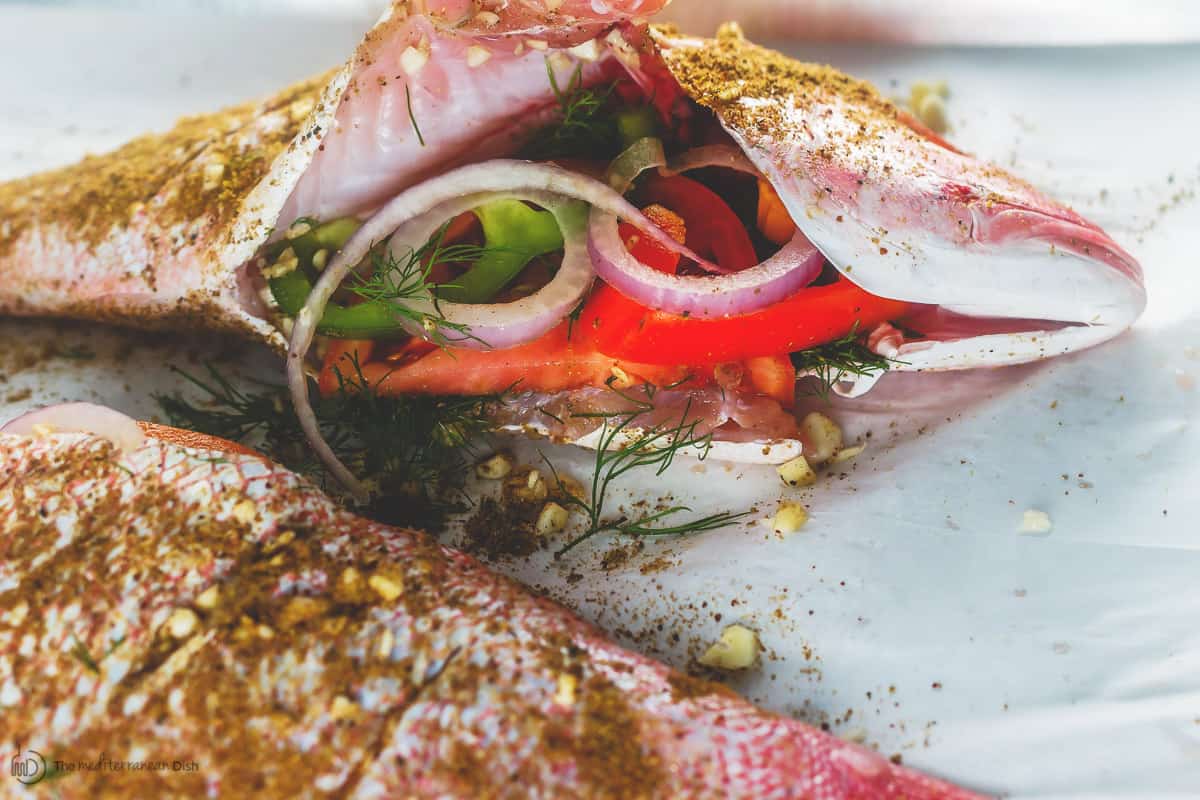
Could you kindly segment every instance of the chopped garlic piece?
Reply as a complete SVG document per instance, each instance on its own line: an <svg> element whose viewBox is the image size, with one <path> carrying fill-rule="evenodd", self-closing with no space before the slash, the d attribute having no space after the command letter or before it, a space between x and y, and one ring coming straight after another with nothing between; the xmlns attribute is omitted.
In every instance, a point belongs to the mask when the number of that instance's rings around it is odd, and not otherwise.
<svg viewBox="0 0 1200 800"><path fill-rule="evenodd" d="M543 0L543 4L547 10L553 12L558 10L562 5L565 0Z"/></svg>
<svg viewBox="0 0 1200 800"><path fill-rule="evenodd" d="M821 464L828 460L834 453L842 448L843 442L843 436L840 427L827 416L819 412L809 412L800 423L800 436L803 441L807 458L810 464Z"/></svg>
<svg viewBox="0 0 1200 800"><path fill-rule="evenodd" d="M916 111L918 117L924 124L936 133L945 133L949 127L945 102L935 94L930 94L923 99Z"/></svg>
<svg viewBox="0 0 1200 800"><path fill-rule="evenodd" d="M479 67L488 61L492 55L488 49L477 45L473 45L467 48L466 55L466 61L469 67Z"/></svg>
<svg viewBox="0 0 1200 800"><path fill-rule="evenodd" d="M950 93L948 83L944 80L933 82L918 81L911 85L907 103L912 111L917 112L925 99L932 96L942 99L948 99Z"/></svg>
<svg viewBox="0 0 1200 800"><path fill-rule="evenodd" d="M330 715L334 720L341 721L353 721L358 718L360 711L359 706L343 695L338 695L334 699L330 709Z"/></svg>
<svg viewBox="0 0 1200 800"><path fill-rule="evenodd" d="M797 532L808 521L808 512L802 504L791 501L786 501L781 503L772 521L772 528L777 535L784 536Z"/></svg>
<svg viewBox="0 0 1200 800"><path fill-rule="evenodd" d="M322 272L326 266L328 261L329 251L326 249L320 249L314 253L312 260L312 264L315 269Z"/></svg>
<svg viewBox="0 0 1200 800"><path fill-rule="evenodd" d="M53 435L56 431L56 427L50 424L44 423L35 423L31 428L33 436L36 438L45 438Z"/></svg>
<svg viewBox="0 0 1200 800"><path fill-rule="evenodd" d="M839 449L830 459L830 463L841 463L853 459L865 450L865 444L860 444L855 446Z"/></svg>
<svg viewBox="0 0 1200 800"><path fill-rule="evenodd" d="M504 453L497 453L475 466L477 477L488 480L499 480L511 473L513 466L512 458Z"/></svg>
<svg viewBox="0 0 1200 800"><path fill-rule="evenodd" d="M548 498L549 492L549 485L538 469L523 467L505 478L504 489L506 494L517 501L531 503L540 502Z"/></svg>
<svg viewBox="0 0 1200 800"><path fill-rule="evenodd" d="M275 263L262 269L262 274L267 278L274 278L281 277L288 274L298 268L299 264L299 260L293 248L289 247L280 254Z"/></svg>
<svg viewBox="0 0 1200 800"><path fill-rule="evenodd" d="M220 186L226 168L224 163L216 162L209 162L203 169L203 181L202 190L205 192L212 191Z"/></svg>
<svg viewBox="0 0 1200 800"><path fill-rule="evenodd" d="M199 608L206 611L214 609L218 605L219 599L219 589L217 584L209 587L196 597L194 603Z"/></svg>
<svg viewBox="0 0 1200 800"><path fill-rule="evenodd" d="M395 645L395 636L390 628L385 628L376 643L375 648L376 656L381 660L390 660L393 649Z"/></svg>
<svg viewBox="0 0 1200 800"><path fill-rule="evenodd" d="M175 639L184 639L190 637L199 623L199 618L192 610L185 608L178 608L171 614L166 623L167 632Z"/></svg>
<svg viewBox="0 0 1200 800"><path fill-rule="evenodd" d="M294 240L306 235L312 230L312 225L308 221L298 220L289 227L285 235L287 239Z"/></svg>
<svg viewBox="0 0 1200 800"><path fill-rule="evenodd" d="M558 676L554 700L555 704L565 707L570 707L574 705L576 701L576 692L578 684L578 680L575 676L568 673L563 673Z"/></svg>
<svg viewBox="0 0 1200 800"><path fill-rule="evenodd" d="M546 51L549 45L547 41L535 39L530 39L525 42L531 50Z"/></svg>
<svg viewBox="0 0 1200 800"><path fill-rule="evenodd" d="M805 457L801 455L779 466L777 471L784 483L794 487L813 485L816 479L816 474Z"/></svg>
<svg viewBox="0 0 1200 800"><path fill-rule="evenodd" d="M738 623L727 627L723 630L719 641L711 646L698 660L702 665L724 670L740 670L753 666L757 660L761 645L756 632Z"/></svg>
<svg viewBox="0 0 1200 800"><path fill-rule="evenodd" d="M546 536L563 530L568 522L569 516L567 509L555 502L549 502L543 508L538 517L536 524L536 531L539 536Z"/></svg>
<svg viewBox="0 0 1200 800"><path fill-rule="evenodd" d="M424 67L427 62L429 57L427 53L410 45L401 54L400 59L400 63L403 70L407 75L412 76L416 74Z"/></svg>
<svg viewBox="0 0 1200 800"><path fill-rule="evenodd" d="M476 14L475 19L486 27L491 27L497 25L500 19L499 15L493 12L487 11L482 11Z"/></svg>
<svg viewBox="0 0 1200 800"><path fill-rule="evenodd" d="M1023 534L1037 534L1048 533L1053 527L1052 522L1049 516L1046 512L1034 509L1024 511L1019 532Z"/></svg>
<svg viewBox="0 0 1200 800"><path fill-rule="evenodd" d="M627 372L618 366L614 365L610 370L614 380L611 381L611 386L616 389L624 389L631 388L635 382Z"/></svg>
<svg viewBox="0 0 1200 800"><path fill-rule="evenodd" d="M249 499L244 499L235 505L232 510L232 515L236 521L247 525L257 517L257 509L255 503Z"/></svg>
<svg viewBox="0 0 1200 800"><path fill-rule="evenodd" d="M601 54L598 40L592 39L575 46L568 49L569 53L579 59L586 62L592 62L598 60Z"/></svg>
<svg viewBox="0 0 1200 800"><path fill-rule="evenodd" d="M393 577L379 573L371 576L367 582L368 586L387 602L391 602L397 599L403 593L403 587L402 580L398 577Z"/></svg>
<svg viewBox="0 0 1200 800"><path fill-rule="evenodd" d="M547 57L547 61L550 69L556 74L570 70L575 66L570 57L561 51L556 50Z"/></svg>

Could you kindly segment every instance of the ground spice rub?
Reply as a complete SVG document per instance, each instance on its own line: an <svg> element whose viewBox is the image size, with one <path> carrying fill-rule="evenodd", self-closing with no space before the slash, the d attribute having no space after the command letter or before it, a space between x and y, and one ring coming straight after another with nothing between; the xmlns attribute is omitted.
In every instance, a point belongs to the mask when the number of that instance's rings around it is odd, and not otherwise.
<svg viewBox="0 0 1200 800"><path fill-rule="evenodd" d="M801 62L747 41L736 24L730 23L720 27L716 39L683 38L672 26L652 26L652 39L663 45L658 54L686 93L699 104L715 111L726 122L740 131L755 133L767 140L780 140L794 123L784 111L791 104L843 104L859 126L859 134L847 143L860 144L871 140L878 125L898 125L898 110L870 84L825 65Z"/></svg>
<svg viewBox="0 0 1200 800"><path fill-rule="evenodd" d="M95 247L141 215L150 215L164 232L177 224L204 220L207 225L226 226L246 194L264 177L276 156L291 142L314 107L329 74L294 85L269 100L244 103L210 114L181 118L167 133L142 135L108 154L87 156L77 164L0 184L0 256L5 255L32 226L57 225L72 239Z"/></svg>
<svg viewBox="0 0 1200 800"><path fill-rule="evenodd" d="M0 312L48 314L118 322L153 328L171 327L182 321L197 327L255 334L269 340L275 337L268 325L247 312L255 306L239 269L273 230L281 206L332 116L343 82L330 73L297 84L264 101L241 104L212 114L183 118L168 132L142 136L108 154L87 157L74 165L0 184Z"/></svg>
<svg viewBox="0 0 1200 800"><path fill-rule="evenodd" d="M591 797L768 796L836 783L857 790L922 797L955 795L947 788L851 747L615 647L596 629L424 535L370 523L336 506L304 480L256 456L178 447L152 438L128 455L87 434L0 438L0 552L6 555L0 575L0 748L32 747L60 760L196 761L197 770L74 771L51 777L58 797L207 796L587 796Z"/></svg>

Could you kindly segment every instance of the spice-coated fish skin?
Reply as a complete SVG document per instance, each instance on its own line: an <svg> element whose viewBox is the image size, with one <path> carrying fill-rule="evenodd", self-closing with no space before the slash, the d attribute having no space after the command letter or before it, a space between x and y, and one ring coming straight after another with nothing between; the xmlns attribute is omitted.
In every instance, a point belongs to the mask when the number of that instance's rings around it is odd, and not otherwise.
<svg viewBox="0 0 1200 800"><path fill-rule="evenodd" d="M1137 319L1146 303L1142 269L1137 261L1098 227L1000 167L957 150L901 112L869 84L822 65L800 62L745 41L737 25L726 25L714 40L685 36L666 26L650 30L660 59L688 96L715 112L730 135L771 182L802 231L846 277L875 295L935 306L915 327L928 335L913 343L884 336L897 370L957 369L1032 361L1097 344L1119 334Z"/></svg>
<svg viewBox="0 0 1200 800"><path fill-rule="evenodd" d="M51 778L59 797L211 796L301 797L334 794L353 797L658 797L967 798L976 796L893 764L876 754L752 706L719 685L693 679L613 645L595 627L422 534L371 523L338 507L304 479L255 456L183 447L154 438L154 429L139 449L123 454L98 436L65 433L35 438L0 433L0 753L29 747L59 761L195 761L195 771L81 771ZM22 794L16 781L0 783L0 793Z"/></svg>

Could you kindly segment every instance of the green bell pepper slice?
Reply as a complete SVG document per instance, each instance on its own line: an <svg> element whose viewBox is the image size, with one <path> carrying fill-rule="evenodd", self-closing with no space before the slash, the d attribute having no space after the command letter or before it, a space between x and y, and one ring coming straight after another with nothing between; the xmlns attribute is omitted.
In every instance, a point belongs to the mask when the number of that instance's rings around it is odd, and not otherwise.
<svg viewBox="0 0 1200 800"><path fill-rule="evenodd" d="M639 140L645 138L658 138L660 134L658 128L658 120L656 112L652 106L644 106L639 108L624 109L616 114L617 131L621 139L623 149L627 148Z"/></svg>
<svg viewBox="0 0 1200 800"><path fill-rule="evenodd" d="M477 262L451 284L439 286L436 291L439 299L451 302L474 304L485 303L492 299L514 279L534 258L563 248L563 238L557 222L551 212L535 210L519 200L505 199L487 203L474 210L482 225L484 237L484 253Z"/></svg>
<svg viewBox="0 0 1200 800"><path fill-rule="evenodd" d="M474 210L482 224L484 236L484 255L451 284L435 287L439 300L462 303L484 303L490 300L514 279L534 258L563 248L563 235L552 212L535 210L519 200L505 199L487 203ZM337 251L361 224L354 218L344 218L321 225L288 243L276 243L273 254L276 258L290 245L300 262L300 267L282 276L269 279L269 287L282 313L292 317L298 314L312 290L312 257L320 250ZM371 301L351 306L329 302L317 327L318 334L340 338L379 338L394 335L403 330L392 308L386 302Z"/></svg>

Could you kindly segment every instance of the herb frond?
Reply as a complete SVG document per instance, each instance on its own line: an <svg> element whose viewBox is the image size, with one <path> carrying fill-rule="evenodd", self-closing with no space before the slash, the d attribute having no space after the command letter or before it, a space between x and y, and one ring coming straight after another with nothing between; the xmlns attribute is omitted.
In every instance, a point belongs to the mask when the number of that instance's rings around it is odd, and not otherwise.
<svg viewBox="0 0 1200 800"><path fill-rule="evenodd" d="M816 378L816 385L812 393L826 400L835 383L852 376L863 377L875 375L887 371L892 363L900 363L870 350L861 340L857 321L850 331L842 337L822 345L791 354L791 360L799 376L810 376Z"/></svg>
<svg viewBox="0 0 1200 800"><path fill-rule="evenodd" d="M582 65L577 65L565 87L560 85L548 58L546 67L552 89L559 106L561 120L537 133L526 145L522 152L523 157L535 160L545 160L574 156L601 157L615 154L620 142L616 119L607 106L614 88L612 84L602 87L588 88L583 86Z"/></svg>
<svg viewBox="0 0 1200 800"><path fill-rule="evenodd" d="M55 354L62 358L81 361L90 361L96 359L96 353L85 346L76 345L58 350Z"/></svg>
<svg viewBox="0 0 1200 800"><path fill-rule="evenodd" d="M568 317L567 340L571 342L574 327L582 316L583 310L590 295L589 293L585 293L580 299L573 309L569 312Z"/></svg>
<svg viewBox="0 0 1200 800"><path fill-rule="evenodd" d="M656 476L661 476L674 462L675 457L686 450L694 450L702 461L712 446L712 433L698 434L699 421L688 419L692 407L688 402L677 422L642 429L636 426L642 410L610 415L603 423L594 459L589 500L571 495L563 497L562 502L580 509L587 519L586 530L555 551L555 558L559 558L583 542L599 534L607 532L637 537L687 535L726 527L750 512L733 513L723 512L671 525L656 525L678 514L690 511L687 506L675 506L633 519L623 515L614 519L605 519L605 506L612 483L631 471L653 467ZM553 465L545 461L557 479Z"/></svg>
<svg viewBox="0 0 1200 800"><path fill-rule="evenodd" d="M504 401L504 393L478 397L382 396L369 384L356 360L352 359L349 369L338 372L338 389L330 395L317 398L314 405L325 439L348 467L377 489L379 497L368 511L378 519L405 524L434 524L454 506L446 498L461 497L460 490L475 444L487 432L491 407ZM283 385L260 383L254 391L239 390L211 364L206 365L207 377L201 378L175 370L207 395L202 403L191 403L177 394L155 396L171 424L244 443L291 469L332 485L307 443Z"/></svg>
<svg viewBox="0 0 1200 800"><path fill-rule="evenodd" d="M69 652L75 658L83 664L85 668L98 675L101 671L99 664L111 655L125 640L124 636L117 639L98 660L93 657L86 646L76 635L72 633L73 644Z"/></svg>
<svg viewBox="0 0 1200 800"><path fill-rule="evenodd" d="M471 334L469 326L450 322L441 311L437 298L437 288L452 285L431 282L431 271L437 264L450 263L468 264L477 262L487 254L503 249L469 244L444 244L448 222L424 245L399 258L382 245L371 249L370 255L372 266L368 277L359 277L346 283L344 288L366 301L386 304L393 315L410 320L426 332L434 343L444 346L450 338L460 341L466 339L480 340Z"/></svg>
<svg viewBox="0 0 1200 800"><path fill-rule="evenodd" d="M425 147L426 143L424 139L416 119L412 106L412 102L410 86L406 82L405 90L407 110L411 125L417 137L421 147Z"/></svg>

